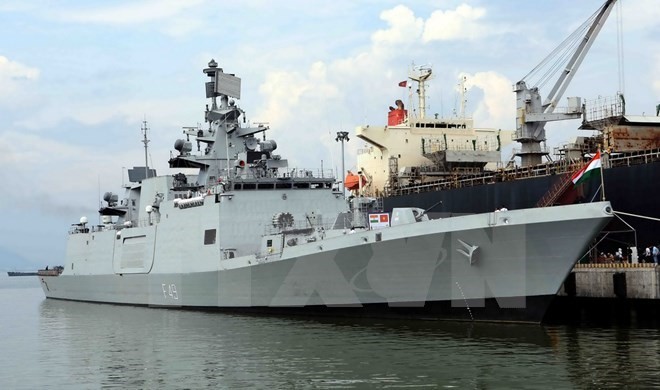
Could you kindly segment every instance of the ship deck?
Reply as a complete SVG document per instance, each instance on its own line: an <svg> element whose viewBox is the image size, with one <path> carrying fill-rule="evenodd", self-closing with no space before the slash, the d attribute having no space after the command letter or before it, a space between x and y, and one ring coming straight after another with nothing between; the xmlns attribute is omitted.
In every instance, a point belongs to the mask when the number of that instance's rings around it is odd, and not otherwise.
<svg viewBox="0 0 660 390"><path fill-rule="evenodd" d="M571 173L582 167L584 162L580 160L559 160L528 167L517 167L469 175L457 175L437 180L385 190L385 196L399 196L420 193L481 185L561 174ZM603 163L603 169L615 167L628 166L651 163L660 161L660 149L622 153L615 153L609 156Z"/></svg>

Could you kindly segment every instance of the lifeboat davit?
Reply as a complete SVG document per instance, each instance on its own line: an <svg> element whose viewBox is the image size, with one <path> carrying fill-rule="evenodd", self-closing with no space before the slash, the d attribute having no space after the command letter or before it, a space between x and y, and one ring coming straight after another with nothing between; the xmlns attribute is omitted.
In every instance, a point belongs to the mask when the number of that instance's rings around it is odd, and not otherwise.
<svg viewBox="0 0 660 390"><path fill-rule="evenodd" d="M360 186L364 187L367 181L365 175L353 174L352 172L348 171L347 175L346 175L344 183L345 183L345 188L349 190L359 190Z"/></svg>

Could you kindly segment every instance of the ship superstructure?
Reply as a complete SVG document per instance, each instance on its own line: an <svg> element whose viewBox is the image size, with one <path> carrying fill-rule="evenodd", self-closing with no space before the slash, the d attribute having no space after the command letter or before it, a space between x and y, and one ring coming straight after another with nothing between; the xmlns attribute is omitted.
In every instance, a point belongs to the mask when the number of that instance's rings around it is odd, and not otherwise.
<svg viewBox="0 0 660 390"><path fill-rule="evenodd" d="M373 196L382 196L401 186L413 185L445 178L456 175L464 175L484 172L488 165L492 170L501 160L501 148L511 142L512 131L489 128L479 128L474 126L474 119L465 115L465 76L461 80L460 86L461 98L461 108L456 115L450 117L426 116L426 84L432 77L432 68L428 66L412 66L408 78L413 82L417 97L417 110L407 110L401 100L397 100L394 106L390 107L387 126L360 126L356 128L356 135L370 145L358 151L357 168L368 180L361 192Z"/></svg>

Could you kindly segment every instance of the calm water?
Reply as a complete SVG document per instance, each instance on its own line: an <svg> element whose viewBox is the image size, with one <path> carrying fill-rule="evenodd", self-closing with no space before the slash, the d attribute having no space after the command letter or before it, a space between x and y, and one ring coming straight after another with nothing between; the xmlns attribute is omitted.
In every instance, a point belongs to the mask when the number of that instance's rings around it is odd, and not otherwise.
<svg viewBox="0 0 660 390"><path fill-rule="evenodd" d="M371 321L248 316L141 308L46 300L35 277L8 277L4 274L0 279L0 352L0 389L191 388L266 389L345 388L555 388L660 388L660 330L642 329L481 325L458 323Z"/></svg>

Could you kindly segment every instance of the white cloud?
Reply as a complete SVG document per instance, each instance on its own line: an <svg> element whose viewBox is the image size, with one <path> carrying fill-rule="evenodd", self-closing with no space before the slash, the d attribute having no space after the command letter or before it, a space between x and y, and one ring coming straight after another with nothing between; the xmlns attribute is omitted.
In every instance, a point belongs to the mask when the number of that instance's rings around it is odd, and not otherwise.
<svg viewBox="0 0 660 390"><path fill-rule="evenodd" d="M267 74L264 83L260 85L259 92L267 98L267 103L257 116L259 118L268 118L269 123L275 125L284 123L294 115L294 111L290 108L299 105L301 96L312 87L311 82L298 72L272 71Z"/></svg>
<svg viewBox="0 0 660 390"><path fill-rule="evenodd" d="M157 99L124 99L86 100L82 101L70 99L67 105L49 105L22 120L16 121L16 125L30 130L37 131L52 129L68 119L89 126L99 125L117 119L126 123L139 123L146 116L150 123L156 126L171 123L177 123L183 118L190 117L195 111L195 107L199 106L199 99L192 97L172 97Z"/></svg>
<svg viewBox="0 0 660 390"><path fill-rule="evenodd" d="M330 68L324 63L319 61L312 64L306 73L297 72L275 71L267 73L265 81L259 86L259 93L264 97L265 102L252 118L256 121L267 121L272 130L268 133L275 136L281 146L279 152L290 158L298 158L298 160L289 160L292 164L305 166L318 157L320 152L319 135L327 131L328 127L337 123L325 123L324 119L329 112L341 113L340 102L345 100L345 95L342 91L347 90L339 86L344 84L337 82L337 72ZM321 155L326 155L325 150Z"/></svg>
<svg viewBox="0 0 660 390"><path fill-rule="evenodd" d="M0 81L13 80L36 80L39 76L39 70L8 59L8 58L0 55Z"/></svg>
<svg viewBox="0 0 660 390"><path fill-rule="evenodd" d="M512 119L515 114L515 99L512 98L512 81L502 75L492 71L486 72L478 72L474 74L462 74L466 79L465 85L468 90L474 87L481 89L484 95L483 99L479 101L474 112L475 123L477 127L481 127L480 123L487 124L487 127L506 129L511 129L514 124Z"/></svg>
<svg viewBox="0 0 660 390"><path fill-rule="evenodd" d="M204 24L201 20L189 17L179 17L172 20L162 28L162 32L172 37L177 38L189 35L194 32L203 29Z"/></svg>
<svg viewBox="0 0 660 390"><path fill-rule="evenodd" d="M13 167L12 172L4 171L0 172L0 180L13 191L5 191L0 206L0 210L6 207L25 209L40 209L46 215L77 215L82 212L93 212L98 200L99 191L118 191L125 173L121 166L143 165L144 159L143 150L136 140L134 148L130 149L92 147L64 142L57 139L23 132L7 131L0 133L0 148L6 152L0 154L0 165ZM155 157L155 167L162 171L168 156L168 150L163 148L149 148L150 154ZM103 188L99 189L99 183Z"/></svg>
<svg viewBox="0 0 660 390"><path fill-rule="evenodd" d="M428 19L417 17L411 9L403 5L399 5L391 9L383 11L380 16L390 26L386 29L378 30L372 36L372 41L378 45L392 45L412 43L420 40L424 43L436 41L467 40L473 40L510 31L509 27L489 23L485 20L487 13L484 7L473 7L467 4L461 4L457 8L444 10L439 9L432 12Z"/></svg>
<svg viewBox="0 0 660 390"><path fill-rule="evenodd" d="M424 27L424 19L415 16L414 12L404 5L399 5L391 9L381 12L380 18L390 24L387 29L376 31L372 36L372 41L377 44L397 44L417 41Z"/></svg>
<svg viewBox="0 0 660 390"><path fill-rule="evenodd" d="M447 40L476 39L486 35L493 31L493 27L485 24L482 21L486 14L486 9L478 7L472 7L463 3L454 10L437 10L433 12L425 24L422 37L425 42L430 42L436 40Z"/></svg>
<svg viewBox="0 0 660 390"><path fill-rule="evenodd" d="M92 150L51 139L29 134L10 131L6 131L0 134L0 146L7 152L0 155L0 164L15 167L16 172L9 176L2 181L15 190L5 193L2 207L10 205L27 208L37 207L44 202L36 201L40 198L49 198L49 204L66 204L64 197L77 193L85 193L93 191L98 181L98 175L105 169L109 168L109 163L112 159L110 155L105 156L97 150ZM59 171L53 172L49 167L58 167ZM43 167L44 160L48 163L48 167ZM89 168L93 161L94 169Z"/></svg>
<svg viewBox="0 0 660 390"><path fill-rule="evenodd" d="M82 10L68 10L58 13L58 18L64 21L83 23L94 23L120 25L134 24L157 21L171 18L178 15L187 9L195 7L203 2L203 0L188 0L184 1L172 0L147 0L142 2L131 1L118 5L114 5L98 8L90 8Z"/></svg>
<svg viewBox="0 0 660 390"><path fill-rule="evenodd" d="M0 5L0 13L13 12L24 12L33 11L39 8L39 5L32 2L29 3L25 1L19 0L18 1L4 0Z"/></svg>
<svg viewBox="0 0 660 390"><path fill-rule="evenodd" d="M325 99L331 100L342 98L338 87L329 79L327 65L320 61L312 64L306 75L298 72L273 71L268 73L265 81L259 88L259 92L267 98L267 103L257 116L261 118L267 118L274 125L280 125L289 120L294 119L301 114L309 114L313 112L323 112L327 108L323 106L315 106L310 103ZM302 112L299 108L305 108ZM291 109L298 106L298 109Z"/></svg>
<svg viewBox="0 0 660 390"><path fill-rule="evenodd" d="M656 100L657 98L659 105L660 103L660 54L656 54L654 60L655 58L655 66L653 70L652 71L651 78L653 81L653 88L656 94Z"/></svg>
<svg viewBox="0 0 660 390"><path fill-rule="evenodd" d="M651 28L656 28L657 33L658 23L660 19L660 8L657 0L627 0L623 2L620 1L610 18L615 17L614 13L622 9L624 33L629 30L647 30Z"/></svg>
<svg viewBox="0 0 660 390"><path fill-rule="evenodd" d="M0 143L7 152L0 155L0 164L21 167L25 170L33 170L32 175L22 178L26 179L25 186L31 185L30 179L43 184L42 189L50 188L53 192L66 191L66 186L58 185L54 181L62 178L51 178L50 174L42 165L45 157L49 166L58 167L70 177L78 179L82 176L93 180L85 180L86 184L77 188L95 187L96 179L96 173L86 165L93 161L95 162L95 169L101 169L108 166L108 162L117 160L116 155L118 151L114 150L105 155L91 148L23 132L6 131L0 134ZM139 154L139 146L135 147Z"/></svg>
<svg viewBox="0 0 660 390"><path fill-rule="evenodd" d="M0 55L0 104L14 105L18 104L16 95L20 94L20 90L24 83L29 82L34 82L39 78L40 72L38 68L30 67L15 61L12 61L6 57Z"/></svg>

